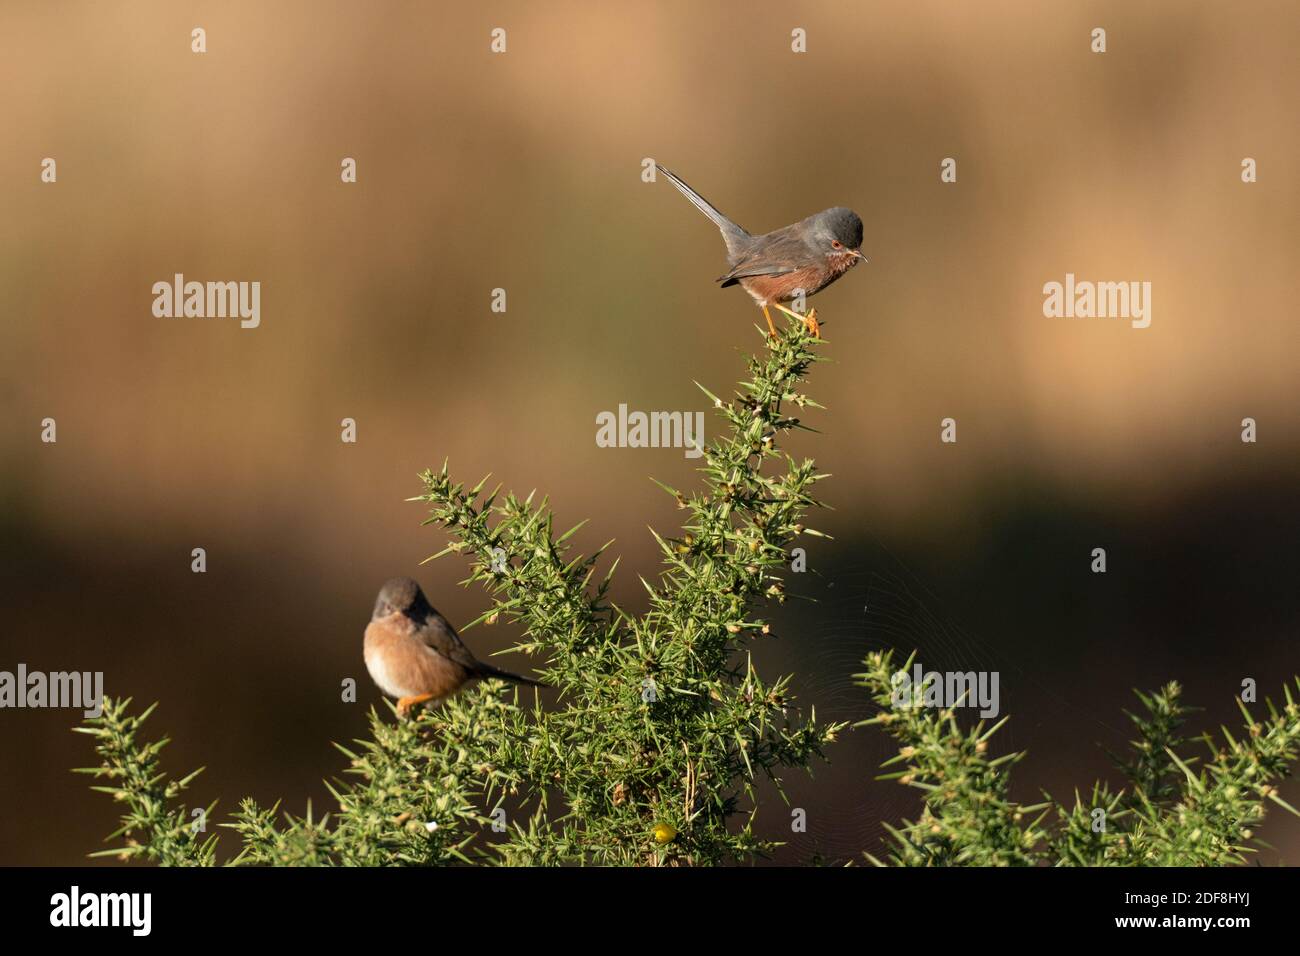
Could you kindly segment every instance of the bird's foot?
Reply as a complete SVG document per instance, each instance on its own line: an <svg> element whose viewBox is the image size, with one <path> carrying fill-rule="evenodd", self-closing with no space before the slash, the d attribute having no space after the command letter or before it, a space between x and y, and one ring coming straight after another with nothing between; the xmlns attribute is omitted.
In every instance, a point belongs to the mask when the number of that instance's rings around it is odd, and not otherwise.
<svg viewBox="0 0 1300 956"><path fill-rule="evenodd" d="M425 694L421 695L400 698L397 703L397 711L400 717L405 718L409 715L410 710L412 706L429 701L433 698L433 694Z"/></svg>
<svg viewBox="0 0 1300 956"><path fill-rule="evenodd" d="M815 308L811 308L805 316L804 321L809 333L815 338L820 338L820 326L817 320Z"/></svg>
<svg viewBox="0 0 1300 956"><path fill-rule="evenodd" d="M820 338L819 325L817 321L815 308L808 310L806 314L795 311L779 303L773 303L774 307L781 311L791 319L801 323L815 338Z"/></svg>

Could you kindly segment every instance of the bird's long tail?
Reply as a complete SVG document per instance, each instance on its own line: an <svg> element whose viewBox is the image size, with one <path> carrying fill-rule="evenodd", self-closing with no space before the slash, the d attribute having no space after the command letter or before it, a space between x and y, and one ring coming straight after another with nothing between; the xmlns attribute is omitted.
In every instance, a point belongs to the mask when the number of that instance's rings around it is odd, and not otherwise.
<svg viewBox="0 0 1300 956"><path fill-rule="evenodd" d="M524 685L545 688L550 688L548 684L534 679L521 676L479 661L474 676L481 678L498 678Z"/></svg>
<svg viewBox="0 0 1300 956"><path fill-rule="evenodd" d="M730 252L736 252L750 237L746 231L719 211L679 177L668 169L656 162L656 169L670 180L672 184L719 228Z"/></svg>

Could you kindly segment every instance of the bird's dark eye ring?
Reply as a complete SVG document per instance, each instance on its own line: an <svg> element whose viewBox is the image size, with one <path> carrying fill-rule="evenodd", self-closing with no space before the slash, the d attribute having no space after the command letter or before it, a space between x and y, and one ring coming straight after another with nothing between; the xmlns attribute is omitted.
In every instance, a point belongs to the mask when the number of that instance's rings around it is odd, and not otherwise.
<svg viewBox="0 0 1300 956"><path fill-rule="evenodd" d="M839 250L843 248L842 243L838 240L833 240L832 245L833 249Z"/></svg>

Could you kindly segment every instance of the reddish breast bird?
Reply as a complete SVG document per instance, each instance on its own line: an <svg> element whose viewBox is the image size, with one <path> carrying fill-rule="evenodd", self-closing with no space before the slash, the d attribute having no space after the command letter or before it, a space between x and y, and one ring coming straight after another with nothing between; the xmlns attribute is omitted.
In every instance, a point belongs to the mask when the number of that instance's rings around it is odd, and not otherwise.
<svg viewBox="0 0 1300 956"><path fill-rule="evenodd" d="M470 653L451 624L429 604L417 582L409 578L394 578L385 583L380 592L369 624L364 634L364 659L371 677L384 693L397 698L399 713L405 715L413 705L426 702L436 703L452 695L471 679L493 677L531 686L548 686L540 682L505 671L479 661Z"/></svg>
<svg viewBox="0 0 1300 956"><path fill-rule="evenodd" d="M806 324L813 336L820 334L815 309L802 316L784 306L802 294L806 298L827 287L860 261L867 261L860 248L863 240L863 224L859 216L848 208L836 207L825 210L789 226L758 236L751 235L719 211L675 174L657 163L656 168L719 228L727 248L729 271L718 279L723 288L738 284L748 292L762 310L772 336L777 334L767 307L772 306Z"/></svg>

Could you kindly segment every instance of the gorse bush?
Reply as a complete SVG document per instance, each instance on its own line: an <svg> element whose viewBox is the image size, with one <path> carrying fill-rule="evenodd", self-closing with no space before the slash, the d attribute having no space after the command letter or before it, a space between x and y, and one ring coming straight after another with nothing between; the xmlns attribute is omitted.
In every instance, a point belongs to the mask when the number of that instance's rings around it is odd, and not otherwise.
<svg viewBox="0 0 1300 956"><path fill-rule="evenodd" d="M548 503L454 483L446 469L421 475L430 523L444 527L452 541L438 556L461 555L492 600L479 621L512 621L522 633L518 649L539 659L544 680L558 691L557 707L525 706L498 681L484 682L439 708L422 710L415 721L396 721L371 713L371 738L343 751L351 763L343 780L330 784L339 806L327 818L293 817L244 801L232 824L244 839L240 862L324 864L434 863L483 859L516 864L711 864L752 858L773 848L752 830L756 784L815 761L844 724L822 724L793 708L787 678L765 681L751 664L744 645L771 630L757 611L763 599L784 602L789 541L816 532L804 525L818 475L812 461L796 461L779 450L780 439L801 424L791 411L816 405L798 390L819 343L796 324L750 362L750 376L730 400L707 393L728 427L703 450L704 491L684 493L666 487L685 516L681 532L658 540L666 567L656 582L645 581L649 609L636 617L607 600L613 567L597 578L601 555L572 555L567 544L577 527L556 535ZM91 771L111 780L105 789L127 804L121 853L171 863L212 863L215 842L192 833L186 809L172 804L194 776L168 784L156 765L158 745L138 741L139 722L117 701L89 726L105 764Z"/></svg>
<svg viewBox="0 0 1300 956"><path fill-rule="evenodd" d="M820 722L794 705L787 676L765 681L751 663L746 645L771 633L761 608L784 601L792 540L819 533L804 523L818 504L810 490L822 478L812 461L791 458L780 449L804 408L821 408L799 390L822 343L794 322L749 363L749 378L727 399L705 391L727 426L702 452L702 489L684 492L663 485L684 516L676 535L657 536L665 568L655 581L641 579L648 597L645 613L632 615L607 598L616 561L600 574L603 552L573 555L567 543L580 526L557 535L548 503L453 482L446 467L420 475L429 516L452 540L436 557L459 555L491 600L477 622L510 621L558 699L547 707L492 679L408 720L370 711L370 738L339 748L349 765L328 785L338 805L329 814L295 816L245 800L225 826L238 832L241 846L234 863L273 865L599 864L704 865L751 860L775 848L756 834L757 785L812 766L847 725ZM1300 726L1293 700L1236 739L1228 735L1200 770L1177 752L1183 715L1176 684L1146 699L1127 790L1113 794L1099 783L1086 801L1021 806L1008 798L1008 769L1021 755L989 756L990 727L962 731L952 711L891 707L891 657L872 654L860 680L884 710L871 721L899 739L898 771L887 775L924 792L921 816L892 829L888 862L902 865L1167 864L1239 862L1268 801L1285 806L1274 787L1295 758ZM111 854L174 865L215 864L217 837L205 823L213 808L189 809L180 801L197 774L173 780L159 766L164 739L148 742L129 700L107 700L102 714L77 730L93 735L101 765L85 769L124 809Z"/></svg>
<svg viewBox="0 0 1300 956"><path fill-rule="evenodd" d="M1285 706L1279 709L1267 700L1268 718L1259 721L1239 701L1246 727L1239 740L1223 727L1221 742L1207 734L1199 740L1209 749L1209 759L1197 770L1198 759L1182 752L1185 742L1179 733L1189 711L1181 702L1181 687L1173 682L1151 695L1137 693L1144 712L1129 715L1137 733L1129 759L1115 758L1130 786L1116 793L1098 781L1084 800L1077 791L1068 806L1045 795L1044 802L1024 806L1008 798L1010 768L1026 755L1022 752L991 756L989 742L1008 717L987 728L983 722L963 731L952 709L897 706L895 674L910 669L912 661L895 668L890 651L871 654L860 680L882 711L862 724L882 727L901 744L898 754L886 764L901 767L882 776L921 790L923 797L919 819L887 828L892 846L885 863L908 866L978 865L1009 866L1048 863L1067 866L1179 866L1240 864L1258 843L1254 830L1263 819L1266 800L1297 814L1279 795L1276 782L1287 776L1300 748L1300 709L1289 688L1284 688Z"/></svg>

